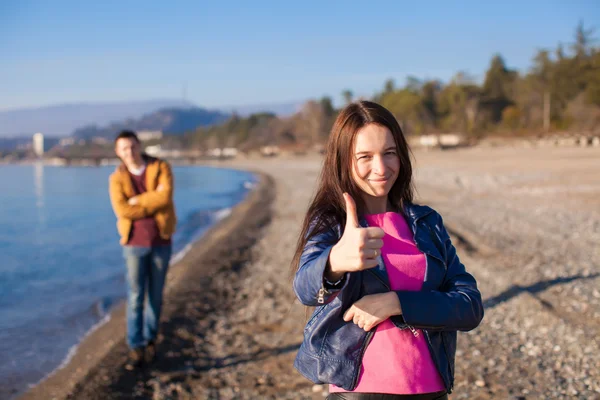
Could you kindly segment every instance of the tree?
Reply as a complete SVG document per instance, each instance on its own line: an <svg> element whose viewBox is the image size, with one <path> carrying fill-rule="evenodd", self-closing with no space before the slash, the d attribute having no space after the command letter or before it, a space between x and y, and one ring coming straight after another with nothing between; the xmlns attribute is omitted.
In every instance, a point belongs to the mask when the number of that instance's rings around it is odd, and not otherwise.
<svg viewBox="0 0 600 400"><path fill-rule="evenodd" d="M349 89L344 89L346 90L342 91L342 97L344 98L345 104L349 104L351 103L354 96L352 91Z"/></svg>
<svg viewBox="0 0 600 400"><path fill-rule="evenodd" d="M587 80L587 84L585 92L586 96L586 101L591 104L598 106L600 106L600 51L596 50L590 55L590 65L591 67L588 73Z"/></svg>
<svg viewBox="0 0 600 400"><path fill-rule="evenodd" d="M442 83L436 80L429 80L422 84L421 90L421 94L423 106L427 113L430 124L434 129L437 129L439 124L439 98L442 88Z"/></svg>
<svg viewBox="0 0 600 400"><path fill-rule="evenodd" d="M584 58L588 56L590 52L591 48L591 44L594 40L592 36L594 32L594 29L585 29L583 21L580 21L576 29L575 36L575 41L571 46L576 58Z"/></svg>
<svg viewBox="0 0 600 400"><path fill-rule="evenodd" d="M320 103L321 106L326 117L330 118L331 117L335 114L335 108L333 107L333 103L331 97L325 96L321 98Z"/></svg>
<svg viewBox="0 0 600 400"><path fill-rule="evenodd" d="M391 78L390 78L385 81L384 86L383 95L389 94L395 91L395 83L393 79Z"/></svg>
<svg viewBox="0 0 600 400"><path fill-rule="evenodd" d="M406 89L414 92L418 92L421 90L422 82L417 78L413 76L408 76L406 79L406 86L405 84Z"/></svg>
<svg viewBox="0 0 600 400"><path fill-rule="evenodd" d="M449 84L439 94L438 110L439 122L441 128L447 130L456 130L469 133L473 133L476 127L477 120L479 115L481 98L481 89L476 85L468 81L462 73L458 73Z"/></svg>
<svg viewBox="0 0 600 400"><path fill-rule="evenodd" d="M484 81L483 90L483 105L487 112L490 122L497 123L502 120L502 110L513 103L511 96L514 82L517 77L517 72L507 68L503 59L498 53L492 59Z"/></svg>
<svg viewBox="0 0 600 400"><path fill-rule="evenodd" d="M548 50L539 50L533 60L534 64L532 70L532 74L534 78L535 85L541 94L542 108L543 127L545 132L548 132L550 128L551 104L551 93L554 71L553 64L550 58Z"/></svg>
<svg viewBox="0 0 600 400"><path fill-rule="evenodd" d="M422 133L424 126L424 108L419 94L406 88L387 94L382 97L381 104L389 110L398 120L404 130L408 133Z"/></svg>

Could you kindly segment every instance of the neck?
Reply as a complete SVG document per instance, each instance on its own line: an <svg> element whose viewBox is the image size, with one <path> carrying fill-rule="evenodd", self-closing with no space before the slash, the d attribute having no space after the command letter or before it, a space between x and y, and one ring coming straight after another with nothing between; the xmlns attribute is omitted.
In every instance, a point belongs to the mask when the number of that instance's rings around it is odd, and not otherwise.
<svg viewBox="0 0 600 400"><path fill-rule="evenodd" d="M144 160L141 158L138 159L131 162L126 162L124 161L125 166L130 170L136 170L142 168L145 164Z"/></svg>
<svg viewBox="0 0 600 400"><path fill-rule="evenodd" d="M391 210L387 197L376 197L365 195L363 198L365 204L366 210L368 214L377 214L384 213Z"/></svg>

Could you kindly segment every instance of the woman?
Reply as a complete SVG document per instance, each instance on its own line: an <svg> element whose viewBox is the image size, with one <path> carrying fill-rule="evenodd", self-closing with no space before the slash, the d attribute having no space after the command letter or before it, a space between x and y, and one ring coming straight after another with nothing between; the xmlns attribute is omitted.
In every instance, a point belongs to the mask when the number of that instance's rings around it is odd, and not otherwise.
<svg viewBox="0 0 600 400"><path fill-rule="evenodd" d="M475 329L483 318L483 306L476 282L460 261L439 214L429 207L413 204L412 170L408 146L400 127L391 113L377 103L363 101L350 104L341 111L332 129L317 192L307 212L293 261L295 294L304 305L317 307L304 329L304 340L293 365L313 383L331 383L329 399L444 399L453 388L456 332Z"/></svg>

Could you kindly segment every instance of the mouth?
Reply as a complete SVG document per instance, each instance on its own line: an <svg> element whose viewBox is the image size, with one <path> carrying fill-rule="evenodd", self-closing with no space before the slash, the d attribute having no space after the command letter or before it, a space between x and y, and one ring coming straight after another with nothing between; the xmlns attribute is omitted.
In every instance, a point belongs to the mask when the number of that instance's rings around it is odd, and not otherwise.
<svg viewBox="0 0 600 400"><path fill-rule="evenodd" d="M385 178L380 178L376 179L369 179L369 182L378 183L384 183L388 182L389 179Z"/></svg>

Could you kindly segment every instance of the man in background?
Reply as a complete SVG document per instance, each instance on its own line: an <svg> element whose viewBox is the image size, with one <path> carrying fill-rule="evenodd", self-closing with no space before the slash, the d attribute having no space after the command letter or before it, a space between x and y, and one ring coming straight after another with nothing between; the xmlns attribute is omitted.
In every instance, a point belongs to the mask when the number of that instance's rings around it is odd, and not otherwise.
<svg viewBox="0 0 600 400"><path fill-rule="evenodd" d="M144 363L154 360L156 353L156 341L162 304L163 289L172 251L171 238L176 226L176 218L173 200L173 179L171 169L167 162L142 153L140 141L134 132L125 130L119 133L115 139L115 152L122 162L111 175L109 181L109 190L112 207L117 218L117 227L126 264L128 293L127 298L127 342L130 350L126 368L132 370L139 367Z"/></svg>

